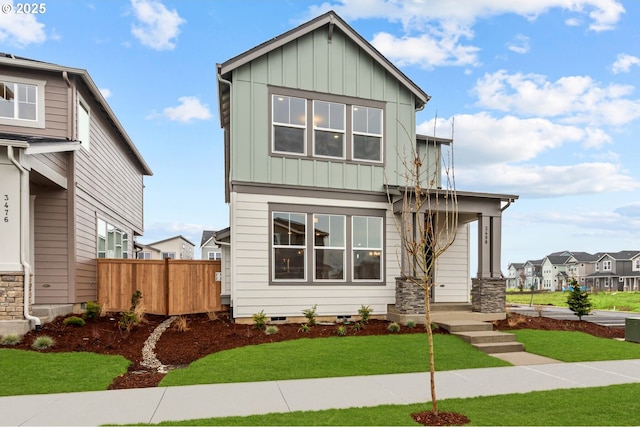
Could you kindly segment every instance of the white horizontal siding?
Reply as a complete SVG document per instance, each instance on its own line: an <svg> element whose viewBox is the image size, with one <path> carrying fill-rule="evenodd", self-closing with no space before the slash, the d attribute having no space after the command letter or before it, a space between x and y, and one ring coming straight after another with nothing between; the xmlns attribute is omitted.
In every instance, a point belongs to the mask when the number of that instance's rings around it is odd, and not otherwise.
<svg viewBox="0 0 640 427"><path fill-rule="evenodd" d="M437 262L435 278L434 299L434 303L445 302L453 302L466 303L470 301L470 283L469 260L469 226L465 224L459 226L455 240L448 250L438 257Z"/></svg>
<svg viewBox="0 0 640 427"><path fill-rule="evenodd" d="M388 209L387 203L365 202L347 202L340 200L237 193L231 193L231 245L230 262L232 271L230 276L232 300L235 317L245 318L263 310L269 317L278 316L301 316L304 309L317 305L318 315L324 316L347 315L356 315L361 305L371 306L376 314L386 314L387 305L395 303L395 278L399 273L396 251L398 235L392 218L388 214L386 219L387 235L384 261L386 265L386 283L378 285L269 285L269 218L268 203L311 205L322 207L334 206L349 208Z"/></svg>

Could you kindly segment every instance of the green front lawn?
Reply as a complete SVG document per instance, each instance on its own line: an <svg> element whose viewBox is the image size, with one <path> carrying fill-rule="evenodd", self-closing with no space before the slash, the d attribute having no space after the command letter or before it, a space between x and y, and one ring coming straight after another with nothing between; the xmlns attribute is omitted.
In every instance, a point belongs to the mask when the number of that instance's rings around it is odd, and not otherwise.
<svg viewBox="0 0 640 427"><path fill-rule="evenodd" d="M640 292L599 292L599 293L589 293L589 300L591 301L593 310L611 310L640 312ZM552 305L562 307L568 307L567 302L567 292L543 292L533 294L533 305ZM522 292L509 290L506 294L506 303L530 304L531 300L531 293L526 290Z"/></svg>

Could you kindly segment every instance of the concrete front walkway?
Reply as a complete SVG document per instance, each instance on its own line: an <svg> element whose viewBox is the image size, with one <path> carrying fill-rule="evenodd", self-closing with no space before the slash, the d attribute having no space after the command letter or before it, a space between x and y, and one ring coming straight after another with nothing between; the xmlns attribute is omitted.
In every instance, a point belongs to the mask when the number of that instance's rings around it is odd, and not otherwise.
<svg viewBox="0 0 640 427"><path fill-rule="evenodd" d="M39 395L0 397L0 425L90 426L111 423L153 423L201 418L352 407L416 403L429 401L428 373L348 377L171 387ZM559 363L436 372L436 383L439 399L473 397L545 390L602 386L627 383L640 383L640 359L634 360L573 363Z"/></svg>

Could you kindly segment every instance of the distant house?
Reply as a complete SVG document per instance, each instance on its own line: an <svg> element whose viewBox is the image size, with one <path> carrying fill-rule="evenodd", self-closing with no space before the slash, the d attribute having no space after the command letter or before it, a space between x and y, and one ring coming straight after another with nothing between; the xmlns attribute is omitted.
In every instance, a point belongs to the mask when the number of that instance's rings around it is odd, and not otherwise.
<svg viewBox="0 0 640 427"><path fill-rule="evenodd" d="M0 195L3 205L0 233L2 240L0 247L0 335L8 331L22 333L42 322L33 313L33 306L45 306L59 315L80 309L81 304L97 299L96 272L96 258L133 258L134 240L143 233L143 177L153 174L111 109L87 71L0 53Z"/></svg>
<svg viewBox="0 0 640 427"><path fill-rule="evenodd" d="M222 294L229 299L235 321L250 322L252 315L263 310L270 317L289 320L302 317L302 310L317 305L318 316L333 319L356 314L359 307L369 305L377 316L391 316L420 313L420 308L407 298L424 299L398 290L408 282L401 278L400 264L408 265L411 255L402 252L395 220L400 217L402 196L412 192L401 177L404 153L419 152L423 159L424 187L436 194L441 186L440 150L452 140L416 134L416 112L424 108L430 97L344 21L332 10L218 65L218 97L221 127L224 131L225 195L230 211L230 228L217 241L222 242L223 274L227 279ZM500 269L502 213L518 196L457 191L459 222L455 243L437 260L432 302L470 304L472 291L479 290L473 310L504 315L504 278ZM478 272L472 281L469 261L470 227L472 221L478 224ZM424 208L412 214L415 223L429 221ZM482 295L494 295L494 304L483 305ZM491 287L499 287L495 293L481 291Z"/></svg>
<svg viewBox="0 0 640 427"><path fill-rule="evenodd" d="M537 260L529 260L523 265L525 276L525 281L524 285L526 289L542 290L542 265L543 259L539 259Z"/></svg>
<svg viewBox="0 0 640 427"><path fill-rule="evenodd" d="M570 259L567 262L567 273L570 279L575 279L580 286L588 287L584 279L595 271L595 264L602 254L592 254L585 252L572 252ZM566 291L566 288L562 289Z"/></svg>
<svg viewBox="0 0 640 427"><path fill-rule="evenodd" d="M215 237L216 231L207 230L203 230L200 246L201 254L201 259L206 260L222 260L222 252L221 245L217 243Z"/></svg>
<svg viewBox="0 0 640 427"><path fill-rule="evenodd" d="M559 255L549 255L544 258L541 265L542 277L541 289L548 290L552 291L561 290L566 287L568 278L567 270L568 264L567 264L571 257L570 253L566 253Z"/></svg>
<svg viewBox="0 0 640 427"><path fill-rule="evenodd" d="M141 250L138 254L138 259L171 259L190 260L194 259L194 255L195 245L191 241L180 235L143 245L141 245Z"/></svg>
<svg viewBox="0 0 640 427"><path fill-rule="evenodd" d="M585 285L589 287L592 291L617 291L638 290L640 282L640 251L634 250L625 250L613 253L605 253L596 261L594 271L585 278Z"/></svg>
<svg viewBox="0 0 640 427"><path fill-rule="evenodd" d="M520 286L524 286L524 263L510 263L507 272L506 287L511 289L515 288L519 288Z"/></svg>

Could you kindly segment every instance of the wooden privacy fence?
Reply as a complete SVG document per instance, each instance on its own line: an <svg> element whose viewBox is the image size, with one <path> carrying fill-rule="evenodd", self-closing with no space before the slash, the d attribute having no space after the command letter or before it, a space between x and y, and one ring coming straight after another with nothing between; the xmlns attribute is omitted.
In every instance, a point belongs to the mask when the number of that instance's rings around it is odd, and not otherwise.
<svg viewBox="0 0 640 427"><path fill-rule="evenodd" d="M202 313L222 310L221 299L221 282L216 280L216 273L221 272L221 261L197 260L175 260L171 259L159 260L103 259L97 259L98 302L106 311L115 312L130 310L132 296L138 289L142 294L142 300L146 313L162 315L177 315Z"/></svg>

